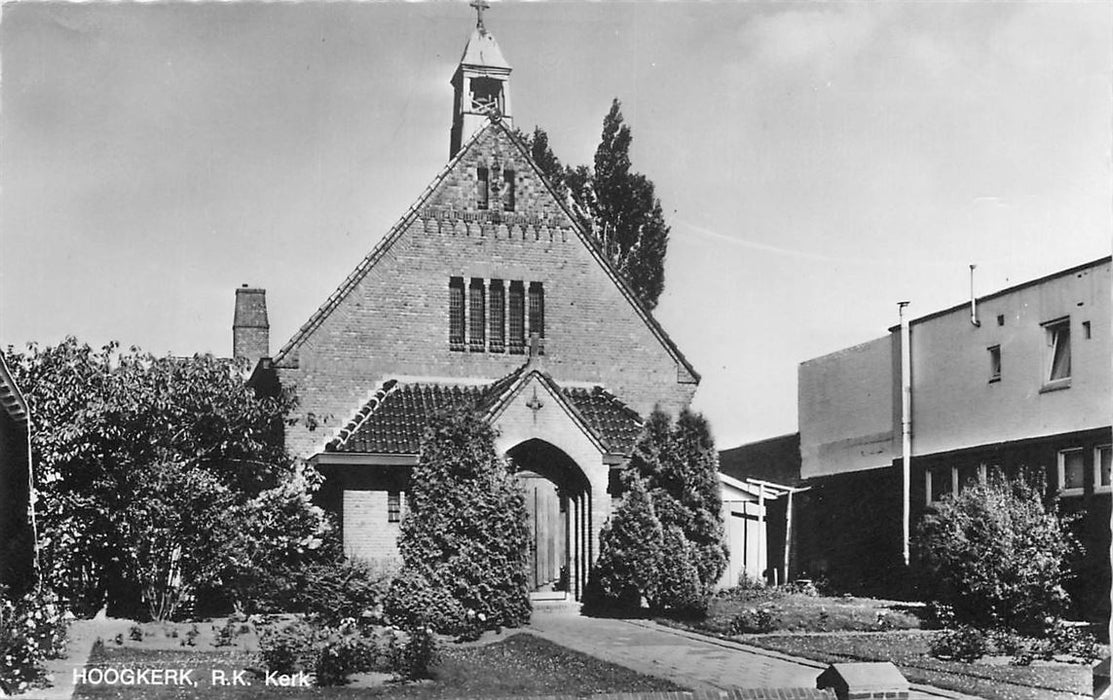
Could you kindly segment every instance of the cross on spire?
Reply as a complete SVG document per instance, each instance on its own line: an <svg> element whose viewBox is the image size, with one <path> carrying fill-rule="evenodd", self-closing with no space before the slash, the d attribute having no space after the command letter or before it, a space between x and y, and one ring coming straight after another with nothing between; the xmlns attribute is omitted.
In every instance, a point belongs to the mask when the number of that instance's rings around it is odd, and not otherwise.
<svg viewBox="0 0 1113 700"><path fill-rule="evenodd" d="M481 30L485 29L483 22L483 12L491 7L486 0L473 0L469 5L475 9L477 13L477 29Z"/></svg>

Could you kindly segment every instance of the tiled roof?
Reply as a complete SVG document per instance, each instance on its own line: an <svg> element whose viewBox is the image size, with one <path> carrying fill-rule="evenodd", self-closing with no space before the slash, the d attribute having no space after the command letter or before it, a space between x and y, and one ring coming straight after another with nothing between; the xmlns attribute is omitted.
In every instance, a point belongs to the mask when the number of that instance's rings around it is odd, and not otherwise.
<svg viewBox="0 0 1113 700"><path fill-rule="evenodd" d="M497 381L483 385L452 385L429 383L402 383L393 379L383 382L370 399L326 447L327 452L394 454L418 454L423 433L431 418L441 410L463 408L485 411L495 408L522 376L525 366ZM602 387L561 389L548 375L541 374L548 385L566 399L573 410L609 453L629 454L638 435L641 425L640 416Z"/></svg>
<svg viewBox="0 0 1113 700"><path fill-rule="evenodd" d="M639 415L614 396L599 386L590 389L580 388L568 388L561 390L587 424L611 452L622 454L630 454L641 430L641 419Z"/></svg>
<svg viewBox="0 0 1113 700"><path fill-rule="evenodd" d="M28 408L25 398L16 384L1 354L0 357L0 404L16 423L26 426L28 421Z"/></svg>

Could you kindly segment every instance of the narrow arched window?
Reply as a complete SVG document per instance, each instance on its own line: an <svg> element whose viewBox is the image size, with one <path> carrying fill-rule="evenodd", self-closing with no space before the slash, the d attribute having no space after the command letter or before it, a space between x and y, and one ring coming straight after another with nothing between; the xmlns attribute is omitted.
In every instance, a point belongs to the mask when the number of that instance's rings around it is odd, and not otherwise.
<svg viewBox="0 0 1113 700"><path fill-rule="evenodd" d="M488 210L489 202L489 172L487 168L483 167L479 167L477 171L477 208L481 210Z"/></svg>
<svg viewBox="0 0 1113 700"><path fill-rule="evenodd" d="M464 284L462 277L451 277L449 287L449 332L450 350L463 350L465 343L465 317Z"/></svg>
<svg viewBox="0 0 1113 700"><path fill-rule="evenodd" d="M508 326L509 334L507 343L510 354L523 354L525 345L524 288L522 281L511 281L509 286L508 311Z"/></svg>
<svg viewBox="0 0 1113 700"><path fill-rule="evenodd" d="M474 351L483 351L485 344L485 326L486 322L485 305L485 293L483 280L479 278L472 278L469 290L469 313L470 317L469 330L469 350Z"/></svg>
<svg viewBox="0 0 1113 700"><path fill-rule="evenodd" d="M503 352L505 348L505 294L503 280L492 279L489 288L489 348L491 352Z"/></svg>
<svg viewBox="0 0 1113 700"><path fill-rule="evenodd" d="M531 282L529 289L529 332L531 336L535 334L540 338L545 338L544 321L544 292L542 283L538 282Z"/></svg>
<svg viewBox="0 0 1113 700"><path fill-rule="evenodd" d="M505 211L514 211L516 206L516 173L512 170L504 170L504 179L505 185L503 189L504 198L503 207Z"/></svg>

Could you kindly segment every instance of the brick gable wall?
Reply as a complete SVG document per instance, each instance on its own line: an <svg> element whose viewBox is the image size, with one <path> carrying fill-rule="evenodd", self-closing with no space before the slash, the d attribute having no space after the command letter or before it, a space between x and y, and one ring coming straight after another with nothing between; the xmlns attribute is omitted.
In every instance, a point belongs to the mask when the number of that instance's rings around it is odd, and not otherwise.
<svg viewBox="0 0 1113 700"><path fill-rule="evenodd" d="M498 378L524 363L524 355L449 350L449 278L453 277L514 280L543 283L545 294L545 367L557 382L584 381L601 383L644 416L657 404L674 413L689 402L696 387L676 361L606 273L573 228L573 224L504 130L490 126L472 143L418 209L408 227L325 318L277 367L281 384L294 387L299 397L299 423L288 430L288 445L296 455L311 456L351 417L383 378L400 375L444 377ZM490 209L476 209L477 168L483 166L491 171ZM516 171L515 212L502 210L502 171ZM304 417L312 413L318 428L310 430Z"/></svg>

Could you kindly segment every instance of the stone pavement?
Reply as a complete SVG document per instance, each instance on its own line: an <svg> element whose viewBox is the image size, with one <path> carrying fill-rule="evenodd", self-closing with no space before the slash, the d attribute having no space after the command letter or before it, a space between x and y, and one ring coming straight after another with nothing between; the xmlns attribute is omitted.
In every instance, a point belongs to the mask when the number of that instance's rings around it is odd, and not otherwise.
<svg viewBox="0 0 1113 700"><path fill-rule="evenodd" d="M662 626L649 621L581 617L576 610L535 612L527 631L564 646L645 674L665 678L697 691L743 688L815 688L816 678L826 664ZM941 697L956 699L975 698L944 690L917 685L910 694L910 700L936 700Z"/></svg>

